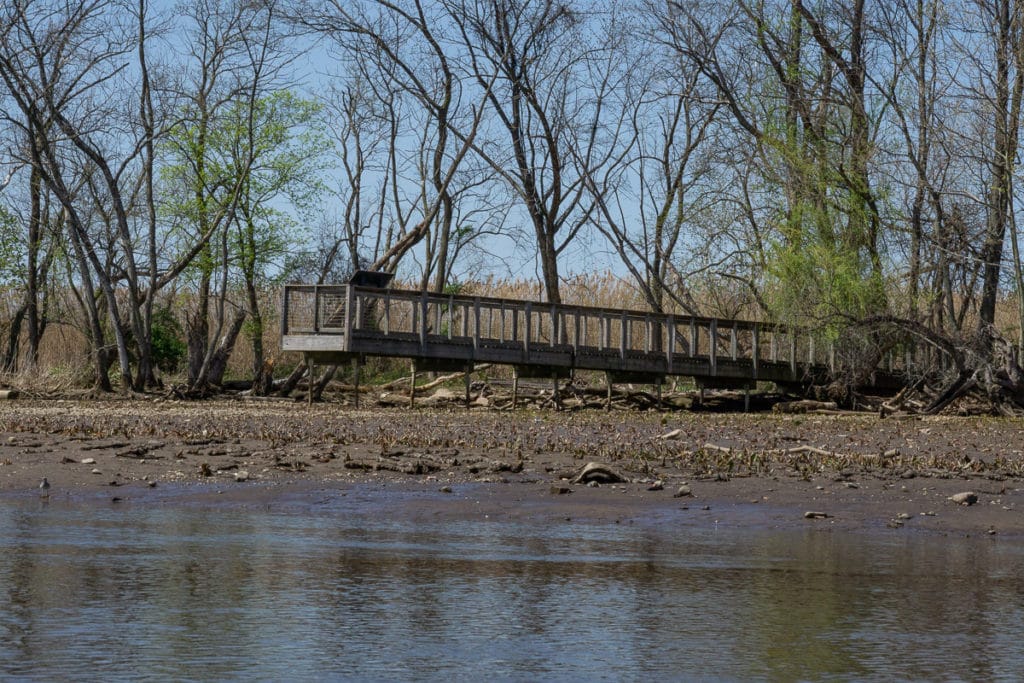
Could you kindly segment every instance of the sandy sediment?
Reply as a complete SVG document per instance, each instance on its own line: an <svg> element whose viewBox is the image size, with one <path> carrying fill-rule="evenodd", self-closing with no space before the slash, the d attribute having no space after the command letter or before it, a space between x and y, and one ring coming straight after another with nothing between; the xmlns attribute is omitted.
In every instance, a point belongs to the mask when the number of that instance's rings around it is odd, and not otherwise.
<svg viewBox="0 0 1024 683"><path fill-rule="evenodd" d="M1024 534L1024 422L1009 419L947 417L886 419L864 414L795 415L688 412L514 411L436 407L353 409L335 404L229 400L190 402L151 400L17 400L0 403L0 500L23 501L43 496L37 487L45 476L51 487L45 496L50 503L155 505L196 504L243 506L285 501L298 506L322 496L358 492L370 505L385 502L388 514L462 519L480 516L538 518L557 516L613 523L636 519L836 530L876 530L881 533L929 532L1002 536ZM583 466L599 462L604 472L578 479ZM974 494L970 506L950 499L966 491Z"/></svg>

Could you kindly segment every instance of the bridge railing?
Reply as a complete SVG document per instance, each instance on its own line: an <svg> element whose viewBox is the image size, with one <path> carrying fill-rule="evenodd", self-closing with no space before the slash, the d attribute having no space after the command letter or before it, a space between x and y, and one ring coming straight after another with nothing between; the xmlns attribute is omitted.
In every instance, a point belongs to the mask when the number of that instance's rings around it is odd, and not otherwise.
<svg viewBox="0 0 1024 683"><path fill-rule="evenodd" d="M721 319L483 297L340 285L286 285L282 310L282 335L337 335L336 351L354 351L353 339L370 338L416 342L422 345L444 343L522 350L526 354L543 351L571 351L576 357L663 358L669 374L679 359L703 359L710 363L743 363L757 367L764 365L789 365L795 374L798 367L830 365L833 360L830 348L808 332L750 321Z"/></svg>

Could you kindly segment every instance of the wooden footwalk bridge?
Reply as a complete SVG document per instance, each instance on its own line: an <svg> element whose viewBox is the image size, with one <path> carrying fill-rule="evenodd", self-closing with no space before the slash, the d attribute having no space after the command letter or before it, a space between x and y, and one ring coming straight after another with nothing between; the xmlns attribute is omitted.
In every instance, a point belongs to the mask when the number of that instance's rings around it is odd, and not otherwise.
<svg viewBox="0 0 1024 683"><path fill-rule="evenodd" d="M817 342L813 332L753 322L535 302L390 289L386 277L374 282L369 285L285 285L283 302L281 350L301 352L308 363L339 365L371 356L409 358L416 371L471 371L476 364L486 363L513 366L513 393L519 378L548 379L556 383L578 371L605 372L610 395L612 383L643 383L660 387L667 377L684 376L693 378L699 388L753 389L758 382L771 382L789 390L827 382L834 372L835 358L830 346ZM873 381L878 388L893 388L897 383L892 373L879 371Z"/></svg>

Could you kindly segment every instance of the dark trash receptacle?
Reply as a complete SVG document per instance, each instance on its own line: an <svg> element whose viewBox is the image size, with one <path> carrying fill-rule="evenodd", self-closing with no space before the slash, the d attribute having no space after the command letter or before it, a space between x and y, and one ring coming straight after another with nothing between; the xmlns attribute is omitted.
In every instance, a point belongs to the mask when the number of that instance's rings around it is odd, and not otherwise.
<svg viewBox="0 0 1024 683"><path fill-rule="evenodd" d="M369 287L384 289L389 286L394 277L393 273L374 271L358 270L353 274L349 280L349 284L356 286Z"/></svg>

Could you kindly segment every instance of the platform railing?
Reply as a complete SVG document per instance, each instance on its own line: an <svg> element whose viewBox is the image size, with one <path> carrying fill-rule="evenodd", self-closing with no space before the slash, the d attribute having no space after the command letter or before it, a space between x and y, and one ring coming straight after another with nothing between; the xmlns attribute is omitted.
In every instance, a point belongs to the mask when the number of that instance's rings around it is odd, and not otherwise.
<svg viewBox="0 0 1024 683"><path fill-rule="evenodd" d="M714 375L721 364L747 364L754 379L765 364L788 364L794 376L801 367L831 365L835 357L828 346L809 331L744 320L733 320L484 297L341 285L285 285L282 312L282 335L338 335L337 351L353 352L355 339L377 338L415 340L422 346L444 343L520 349L526 354L547 350L570 350L575 354L625 359L663 356L669 374L678 362L689 358L706 360Z"/></svg>

